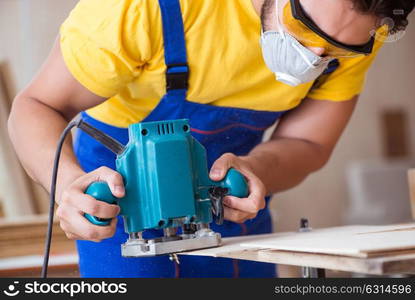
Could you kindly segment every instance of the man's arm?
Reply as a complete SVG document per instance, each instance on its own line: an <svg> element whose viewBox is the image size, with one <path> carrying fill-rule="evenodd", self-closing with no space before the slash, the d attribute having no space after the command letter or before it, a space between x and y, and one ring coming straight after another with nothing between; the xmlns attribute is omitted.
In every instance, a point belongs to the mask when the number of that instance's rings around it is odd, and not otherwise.
<svg viewBox="0 0 415 300"><path fill-rule="evenodd" d="M9 133L15 149L24 167L30 176L49 191L53 162L58 140L63 130L71 119L81 111L99 104L105 100L84 88L71 74L66 67L60 50L59 41L57 40L49 56L39 72L32 81L14 100L8 124ZM80 167L72 150L70 138L69 137L63 148L59 167L57 187L57 201L59 205L57 212L61 226L69 238L96 240L112 236L115 229L116 217L109 227L100 227L90 224L83 216L84 212L103 218L112 218L118 214L120 207L98 201L83 192L91 182L100 180L107 181L114 195L121 198L124 194L124 188L121 175L107 168L102 168L87 174Z"/></svg>
<svg viewBox="0 0 415 300"><path fill-rule="evenodd" d="M257 146L246 156L239 157L227 153L217 160L212 167L210 175L213 180L220 180L230 167L234 167L243 173L248 180L250 195L246 198L226 197L224 201L225 205L225 218L237 222L243 222L256 216L257 212L265 206L264 196L291 188L303 181L309 174L323 167L328 160L335 146L347 124L354 110L358 96L348 101L338 102L306 99L296 108L285 115L280 121L273 133L270 140Z"/></svg>
<svg viewBox="0 0 415 300"><path fill-rule="evenodd" d="M9 133L17 153L24 167L31 178L42 185L45 189L49 189L53 161L58 139L63 130L71 119L79 112L100 103L105 100L88 91L74 79L67 69L62 57L58 39L54 45L47 59L36 76L23 91L18 94L14 100L8 124ZM70 136L63 149L59 181L62 182L71 181L72 177L77 177L82 172L71 149Z"/></svg>
<svg viewBox="0 0 415 300"><path fill-rule="evenodd" d="M322 168L327 162L351 116L358 100L357 96L350 100L343 102L337 102L305 99L300 106L283 117L271 136L270 141L259 145L248 155L247 159L263 182L268 193L276 193L293 187L302 182L309 174Z"/></svg>

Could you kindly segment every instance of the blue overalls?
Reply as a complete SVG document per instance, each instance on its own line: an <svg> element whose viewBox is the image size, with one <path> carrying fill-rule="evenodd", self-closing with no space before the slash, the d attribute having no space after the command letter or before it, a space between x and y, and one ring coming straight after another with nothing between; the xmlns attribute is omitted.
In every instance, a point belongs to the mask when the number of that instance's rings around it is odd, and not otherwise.
<svg viewBox="0 0 415 300"><path fill-rule="evenodd" d="M189 69L187 59L182 16L179 0L159 0L163 24L164 45L167 87L166 95L161 99L158 105L143 121L153 121L186 118L190 120L193 136L201 142L207 149L209 168L222 154L230 152L236 155L246 155L253 148L262 141L264 131L275 123L278 118L282 116L283 112L258 111L227 107L221 107L190 102L186 98ZM145 258L121 258L120 245L126 241L128 237L124 230L123 219L119 217L115 236L98 243L87 241L76 241L80 258L80 272L82 277L276 277L275 265L241 260L192 256L181 256L179 266L169 260L168 256ZM74 142L74 151L84 171L89 172L101 166L105 166L115 169L115 155L83 132L78 130ZM272 223L268 207L258 213L257 217L242 224L225 221L223 225L210 224L213 230L221 233L223 237L272 232ZM110 135L125 145L128 141L128 129L111 126L90 117L87 113L83 112L82 117L85 121ZM144 231L144 239L163 235L161 230Z"/></svg>

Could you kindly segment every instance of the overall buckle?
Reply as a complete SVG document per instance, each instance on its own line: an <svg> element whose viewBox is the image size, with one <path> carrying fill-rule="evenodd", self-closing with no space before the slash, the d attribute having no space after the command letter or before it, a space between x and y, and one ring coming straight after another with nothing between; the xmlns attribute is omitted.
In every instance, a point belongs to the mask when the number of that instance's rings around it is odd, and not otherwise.
<svg viewBox="0 0 415 300"><path fill-rule="evenodd" d="M182 89L188 89L189 69L189 67L187 63L180 63L176 64L171 64L167 65L166 76L166 87L167 91L171 90Z"/></svg>

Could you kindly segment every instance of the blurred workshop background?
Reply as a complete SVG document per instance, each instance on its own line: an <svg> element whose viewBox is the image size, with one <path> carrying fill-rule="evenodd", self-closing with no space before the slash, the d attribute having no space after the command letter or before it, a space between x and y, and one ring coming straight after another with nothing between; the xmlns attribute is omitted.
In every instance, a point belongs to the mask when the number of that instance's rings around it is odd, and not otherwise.
<svg viewBox="0 0 415 300"><path fill-rule="evenodd" d="M415 43L415 14L411 15L409 26L403 37L384 46L369 73L365 90L360 99L357 109L332 158L324 169L310 176L298 187L275 196L271 205L277 231L298 231L300 218L307 217L312 228L328 227L352 224L390 224L411 221L411 209L407 174L409 169L415 165L415 60L413 54ZM78 1L72 0L0 0L0 221L0 258L41 254L45 229L45 215L48 209L48 196L41 188L32 183L19 165L9 141L6 126L10 104L16 93L27 85L45 59L58 32L59 26ZM74 251L73 242L68 242L56 225L56 236L52 250L56 253ZM63 261L62 265L68 265L68 269L56 270L66 276L77 274L70 262ZM281 276L296 276L298 269L281 267ZM36 263L30 264L25 269L35 268ZM0 276L5 274L0 263ZM31 149L31 151L42 151L42 149ZM31 240L31 246L26 242Z"/></svg>

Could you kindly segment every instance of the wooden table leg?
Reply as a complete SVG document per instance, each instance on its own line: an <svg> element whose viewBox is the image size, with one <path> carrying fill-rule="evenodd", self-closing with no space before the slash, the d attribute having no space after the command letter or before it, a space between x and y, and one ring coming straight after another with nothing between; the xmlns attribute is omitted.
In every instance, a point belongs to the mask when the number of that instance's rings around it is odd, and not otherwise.
<svg viewBox="0 0 415 300"><path fill-rule="evenodd" d="M303 267L301 269L303 278L326 278L326 274L325 269L321 268Z"/></svg>
<svg viewBox="0 0 415 300"><path fill-rule="evenodd" d="M325 269L319 268L317 270L317 278L326 278L326 273Z"/></svg>

